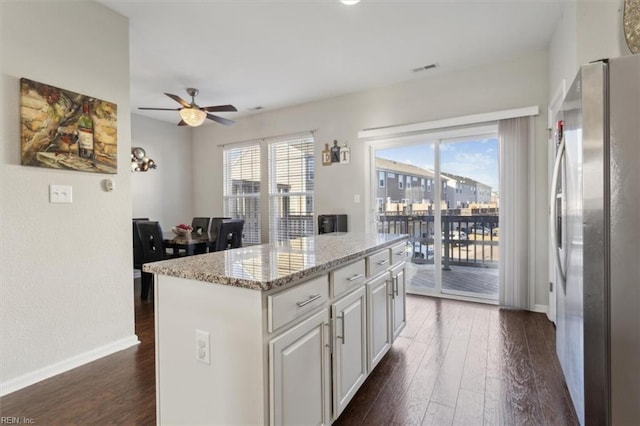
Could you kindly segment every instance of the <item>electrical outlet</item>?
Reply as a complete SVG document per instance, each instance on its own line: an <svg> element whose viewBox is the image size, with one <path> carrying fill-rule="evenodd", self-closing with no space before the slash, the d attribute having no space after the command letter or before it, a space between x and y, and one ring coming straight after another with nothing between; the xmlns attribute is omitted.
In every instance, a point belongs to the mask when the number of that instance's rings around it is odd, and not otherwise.
<svg viewBox="0 0 640 426"><path fill-rule="evenodd" d="M72 203L72 186L68 185L54 185L49 185L49 189L50 203Z"/></svg>
<svg viewBox="0 0 640 426"><path fill-rule="evenodd" d="M196 360L203 363L210 365L210 333L205 331L196 329Z"/></svg>
<svg viewBox="0 0 640 426"><path fill-rule="evenodd" d="M355 194L354 197L354 203L360 203L360 194Z"/></svg>

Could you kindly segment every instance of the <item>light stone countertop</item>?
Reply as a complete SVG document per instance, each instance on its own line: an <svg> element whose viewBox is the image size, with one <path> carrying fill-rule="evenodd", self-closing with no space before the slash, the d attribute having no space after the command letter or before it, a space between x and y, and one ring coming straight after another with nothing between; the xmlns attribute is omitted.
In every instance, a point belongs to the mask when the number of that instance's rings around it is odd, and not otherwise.
<svg viewBox="0 0 640 426"><path fill-rule="evenodd" d="M383 248L391 246L406 239L408 235L390 234L372 234L348 232L327 234L301 238L273 244L266 244L167 260L143 265L143 271L157 274L265 291L313 276L330 270Z"/></svg>

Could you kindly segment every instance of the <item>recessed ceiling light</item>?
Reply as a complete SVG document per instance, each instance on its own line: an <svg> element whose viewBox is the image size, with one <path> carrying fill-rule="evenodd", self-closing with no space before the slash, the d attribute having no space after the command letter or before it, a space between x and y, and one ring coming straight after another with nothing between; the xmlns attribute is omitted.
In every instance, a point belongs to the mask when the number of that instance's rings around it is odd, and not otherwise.
<svg viewBox="0 0 640 426"><path fill-rule="evenodd" d="M342 3L346 5L354 5L358 3L359 3L360 0L340 0L341 2Z"/></svg>

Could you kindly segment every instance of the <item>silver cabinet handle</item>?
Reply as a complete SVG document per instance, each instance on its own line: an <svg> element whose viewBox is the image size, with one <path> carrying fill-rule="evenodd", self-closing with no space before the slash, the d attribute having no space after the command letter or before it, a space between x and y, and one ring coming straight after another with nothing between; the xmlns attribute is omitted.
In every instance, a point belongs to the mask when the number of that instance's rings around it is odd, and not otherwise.
<svg viewBox="0 0 640 426"><path fill-rule="evenodd" d="M380 266L387 264L390 261L386 259L384 260L383 260L377 263Z"/></svg>
<svg viewBox="0 0 640 426"><path fill-rule="evenodd" d="M394 297L399 295L399 288L398 277L397 275L393 277L393 284L394 282L393 289Z"/></svg>
<svg viewBox="0 0 640 426"><path fill-rule="evenodd" d="M341 314L336 317L336 320L340 319L341 321L341 331L342 335L340 336L336 334L336 339L340 339L342 342L342 344L345 344L345 323L344 325L345 320L344 316L344 312L341 313Z"/></svg>
<svg viewBox="0 0 640 426"><path fill-rule="evenodd" d="M364 277L364 274L360 273L360 274L355 275L349 278L347 278L347 281L351 282L359 279Z"/></svg>
<svg viewBox="0 0 640 426"><path fill-rule="evenodd" d="M398 256L401 256L405 253L402 251L398 251L400 252L393 253Z"/></svg>
<svg viewBox="0 0 640 426"><path fill-rule="evenodd" d="M298 302L296 303L298 307L303 307L308 304L320 298L321 296L321 294L317 294L315 295L311 295L307 300L300 302Z"/></svg>

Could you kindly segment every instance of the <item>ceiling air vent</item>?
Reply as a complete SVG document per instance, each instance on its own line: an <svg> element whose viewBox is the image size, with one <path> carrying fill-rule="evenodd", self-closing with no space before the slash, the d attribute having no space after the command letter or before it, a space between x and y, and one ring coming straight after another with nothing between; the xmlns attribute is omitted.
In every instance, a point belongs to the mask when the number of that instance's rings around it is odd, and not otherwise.
<svg viewBox="0 0 640 426"><path fill-rule="evenodd" d="M436 66L438 65L434 63L432 64L431 64L415 68L411 71L415 73L424 71L438 67Z"/></svg>

